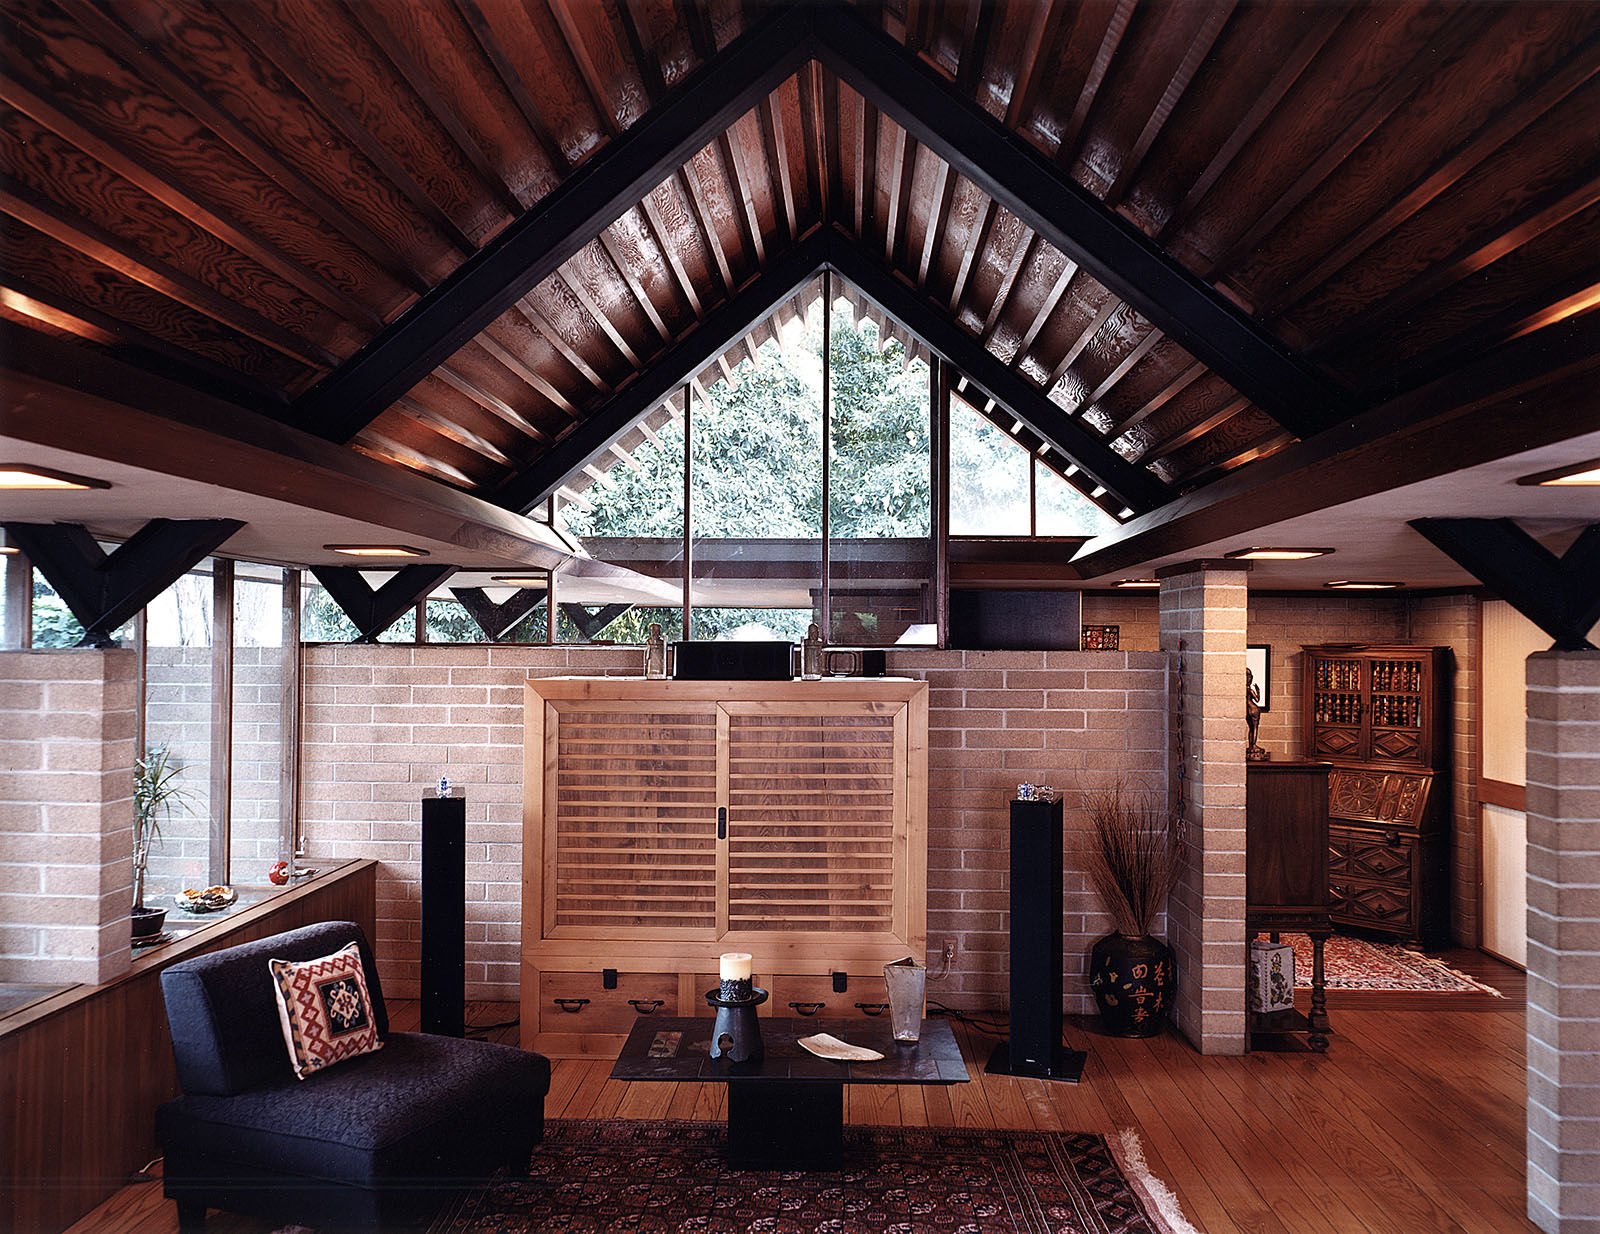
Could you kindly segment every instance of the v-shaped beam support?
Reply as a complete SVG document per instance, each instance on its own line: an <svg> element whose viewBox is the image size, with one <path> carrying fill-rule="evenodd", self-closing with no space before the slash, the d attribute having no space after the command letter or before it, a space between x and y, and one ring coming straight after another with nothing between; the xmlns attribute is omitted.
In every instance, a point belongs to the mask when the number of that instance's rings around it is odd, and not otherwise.
<svg viewBox="0 0 1600 1234"><path fill-rule="evenodd" d="M360 632L353 642L370 644L402 614L458 568L452 565L418 565L402 567L376 591L367 582L359 568L312 566L313 574Z"/></svg>
<svg viewBox="0 0 1600 1234"><path fill-rule="evenodd" d="M1557 557L1510 519L1478 519L1424 518L1408 524L1554 639L1554 650L1593 649L1587 633L1600 621L1600 523L1588 525L1562 557Z"/></svg>
<svg viewBox="0 0 1600 1234"><path fill-rule="evenodd" d="M515 626L546 600L548 588L520 588L510 597L499 603L492 601L482 587L451 587L451 594L460 602L474 622L491 642L501 642Z"/></svg>
<svg viewBox="0 0 1600 1234"><path fill-rule="evenodd" d="M560 611L580 630L586 640L592 640L610 624L629 610L633 605L626 603L611 603L593 609L574 603L559 604Z"/></svg>
<svg viewBox="0 0 1600 1234"><path fill-rule="evenodd" d="M8 537L44 575L86 631L78 646L114 647L113 633L246 524L232 519L199 520L154 519L108 555L83 525L6 523Z"/></svg>

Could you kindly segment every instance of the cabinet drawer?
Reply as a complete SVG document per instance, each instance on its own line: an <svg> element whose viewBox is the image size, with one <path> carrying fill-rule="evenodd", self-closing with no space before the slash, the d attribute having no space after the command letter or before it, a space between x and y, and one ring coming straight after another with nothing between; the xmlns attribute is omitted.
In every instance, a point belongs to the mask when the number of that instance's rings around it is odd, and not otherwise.
<svg viewBox="0 0 1600 1234"><path fill-rule="evenodd" d="M769 992L769 998L760 1008L761 1016L781 1018L807 1017L830 1018L883 1015L888 1011L887 993L882 976L847 975L845 992L835 992L832 975L799 975L781 974L768 977L757 974L758 983ZM695 990L702 991L713 989L718 985L716 976L703 974L696 977ZM712 1015L715 1009L697 994L696 1005L688 1015Z"/></svg>
<svg viewBox="0 0 1600 1234"><path fill-rule="evenodd" d="M1336 912L1344 920L1352 924L1374 926L1411 933L1413 898L1408 887L1397 888L1391 885L1371 883L1351 882L1344 885Z"/></svg>
<svg viewBox="0 0 1600 1234"><path fill-rule="evenodd" d="M604 989L602 973L595 971L571 972L545 971L539 974L539 1029L544 1032L569 1033L626 1033L642 1014L677 1014L678 980L675 974L643 973L619 973L616 989Z"/></svg>
<svg viewBox="0 0 1600 1234"><path fill-rule="evenodd" d="M1412 887L1413 856L1415 847L1415 838L1398 833L1393 835L1362 835L1349 840L1347 873L1354 877L1381 880L1387 885L1409 893Z"/></svg>
<svg viewBox="0 0 1600 1234"><path fill-rule="evenodd" d="M1328 871L1330 878L1348 873L1349 857L1349 838L1330 827L1328 845Z"/></svg>

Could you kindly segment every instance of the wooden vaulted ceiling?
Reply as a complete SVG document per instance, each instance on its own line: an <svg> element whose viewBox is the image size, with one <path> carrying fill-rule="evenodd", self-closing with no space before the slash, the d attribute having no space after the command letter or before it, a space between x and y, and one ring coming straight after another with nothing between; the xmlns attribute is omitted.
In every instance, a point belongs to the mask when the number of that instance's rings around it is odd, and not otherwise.
<svg viewBox="0 0 1600 1234"><path fill-rule="evenodd" d="M1144 512L1420 387L1463 362L1587 311L1598 297L1600 5L1555 3L1156 3L1149 0L906 0L813 9L685 0L0 0L0 131L6 170L0 312L23 327L83 342L513 508L527 509L667 398L686 375L760 340L751 330L828 265L863 293L862 310L902 323L1076 463L1114 511Z"/></svg>

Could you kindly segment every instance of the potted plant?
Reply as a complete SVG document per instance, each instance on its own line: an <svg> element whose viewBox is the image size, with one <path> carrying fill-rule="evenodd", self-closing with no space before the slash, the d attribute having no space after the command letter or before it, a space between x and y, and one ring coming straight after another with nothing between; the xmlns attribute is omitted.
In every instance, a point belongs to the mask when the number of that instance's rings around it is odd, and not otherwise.
<svg viewBox="0 0 1600 1234"><path fill-rule="evenodd" d="M166 909L146 907L144 900L147 863L151 842L161 840L160 823L169 817L174 807L189 808L189 793L178 783L183 767L172 761L170 748L163 744L148 750L143 758L136 761L134 794L135 820L133 856L132 936L136 939L160 933L164 925Z"/></svg>
<svg viewBox="0 0 1600 1234"><path fill-rule="evenodd" d="M1119 782L1087 794L1086 805L1090 826L1086 860L1090 881L1115 928L1091 947L1090 982L1105 1028L1114 1035L1136 1037L1156 1035L1161 1031L1178 984L1171 948L1150 933L1178 877L1180 865L1175 828L1165 798L1150 791L1135 792Z"/></svg>

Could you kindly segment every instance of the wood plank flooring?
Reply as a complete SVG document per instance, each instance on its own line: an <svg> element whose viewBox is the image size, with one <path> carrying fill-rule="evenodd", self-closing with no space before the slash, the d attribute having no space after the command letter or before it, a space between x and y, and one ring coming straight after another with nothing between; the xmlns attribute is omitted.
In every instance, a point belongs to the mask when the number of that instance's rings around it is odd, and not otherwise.
<svg viewBox="0 0 1600 1234"><path fill-rule="evenodd" d="M958 1022L956 1027L974 1082L949 1088L877 1086L847 1087L847 1121L859 1123L1088 1130L1106 1133L1135 1127L1153 1171L1175 1189L1190 1220L1210 1234L1416 1234L1427 1231L1504 1234L1536 1229L1524 1217L1524 982L1519 972L1476 953L1453 952L1447 961L1504 991L1506 999L1463 995L1450 1011L1433 998L1370 994L1332 1002L1335 1035L1328 1055L1257 1053L1241 1058L1202 1058L1176 1035L1143 1041L1104 1037L1086 1020L1069 1025L1069 1042L1090 1053L1083 1083L1075 1085L984 1075L982 1068L997 1038ZM721 1119L727 1107L724 1086L692 1084L631 1084L609 1080L609 1061L557 1061L545 1110L550 1118ZM72 1234L167 1234L176 1230L175 1212L154 1180L132 1183L72 1228ZM217 1234L267 1234L269 1224L213 1213L208 1227ZM468 1009L470 1024L500 1023L516 1013L514 1005L477 1004ZM396 1029L416 1028L416 1003L391 1004ZM515 1043L515 1029L499 1029L490 1036Z"/></svg>

